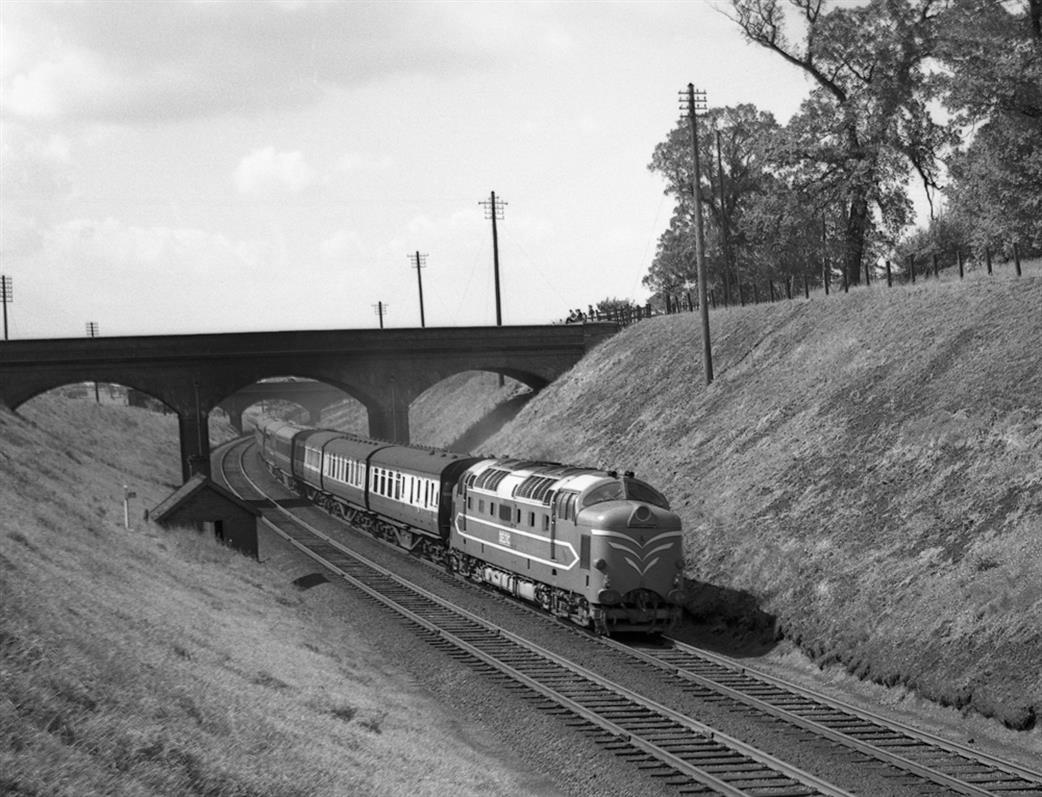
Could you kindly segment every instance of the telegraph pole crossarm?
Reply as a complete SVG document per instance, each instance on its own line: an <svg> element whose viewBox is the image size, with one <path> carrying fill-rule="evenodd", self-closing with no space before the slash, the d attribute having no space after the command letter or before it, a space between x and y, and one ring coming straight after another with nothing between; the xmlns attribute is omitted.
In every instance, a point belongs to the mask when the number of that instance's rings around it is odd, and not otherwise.
<svg viewBox="0 0 1042 797"><path fill-rule="evenodd" d="M695 91L693 84L689 83L685 92L681 92L681 109L686 112L690 127L693 162L692 188L694 208L696 264L703 345L703 359L706 384L713 382L713 372L707 298L707 285L704 255L704 239L701 200L700 171L697 120L697 112L706 109L706 91Z"/></svg>

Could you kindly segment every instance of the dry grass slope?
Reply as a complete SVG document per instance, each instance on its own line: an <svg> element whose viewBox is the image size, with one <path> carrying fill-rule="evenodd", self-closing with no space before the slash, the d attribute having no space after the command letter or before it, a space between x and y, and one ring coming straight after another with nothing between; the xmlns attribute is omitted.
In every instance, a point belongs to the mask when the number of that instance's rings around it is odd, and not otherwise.
<svg viewBox="0 0 1042 797"><path fill-rule="evenodd" d="M132 408L107 407L45 395L24 407L22 418L0 409L0 793L14 795L279 795L515 794L526 791L532 781L502 762L501 752L470 736L460 721L418 690L413 680L375 653L362 630L331 611L321 591L299 592L282 573L228 551L192 531L164 532L140 522L141 506L154 506L179 482L175 419ZM136 488L134 529L123 529L122 484Z"/></svg>
<svg viewBox="0 0 1042 797"><path fill-rule="evenodd" d="M887 684L902 683L937 701L997 717L1013 728L1030 728L1042 709L1042 439L1042 270L1036 262L1022 278L861 290L844 295L714 312L711 317L717 378L709 389L704 385L697 314L647 320L608 341L538 397L487 446L512 455L632 469L664 489L685 522L689 579L721 588L713 594L751 595L784 633L821 661L841 661L858 675ZM696 616L750 623L743 606L723 607L703 589L689 607Z"/></svg>

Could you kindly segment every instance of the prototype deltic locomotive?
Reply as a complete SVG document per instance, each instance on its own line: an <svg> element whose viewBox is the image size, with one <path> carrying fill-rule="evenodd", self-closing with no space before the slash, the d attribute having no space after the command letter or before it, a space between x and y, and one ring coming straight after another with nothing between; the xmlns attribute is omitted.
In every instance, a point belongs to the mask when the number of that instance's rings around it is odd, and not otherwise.
<svg viewBox="0 0 1042 797"><path fill-rule="evenodd" d="M254 435L262 458L276 478L323 509L401 547L440 564L476 582L488 584L603 634L619 631L657 632L668 629L677 621L684 598L681 522L658 491L628 472L621 476L614 472L542 462L473 457L435 449L389 443L273 419L260 420Z"/></svg>

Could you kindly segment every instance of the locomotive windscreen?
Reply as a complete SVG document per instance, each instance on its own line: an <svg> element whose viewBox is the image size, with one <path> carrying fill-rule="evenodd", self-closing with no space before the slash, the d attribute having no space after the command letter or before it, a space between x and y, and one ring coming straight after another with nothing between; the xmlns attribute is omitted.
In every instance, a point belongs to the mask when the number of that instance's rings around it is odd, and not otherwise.
<svg viewBox="0 0 1042 797"><path fill-rule="evenodd" d="M668 501L656 490L646 483L630 478L607 482L591 490L583 497L582 502L584 507L608 501L621 500L641 501L665 509L669 509Z"/></svg>

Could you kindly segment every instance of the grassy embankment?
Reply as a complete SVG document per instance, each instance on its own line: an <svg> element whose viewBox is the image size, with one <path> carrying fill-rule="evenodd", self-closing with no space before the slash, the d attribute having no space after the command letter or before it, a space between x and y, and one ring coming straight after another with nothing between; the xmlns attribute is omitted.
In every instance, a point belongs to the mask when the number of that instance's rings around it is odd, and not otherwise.
<svg viewBox="0 0 1042 797"><path fill-rule="evenodd" d="M321 591L295 590L283 573L233 553L192 532L163 532L140 521L142 506L155 506L179 481L175 418L132 408L104 406L47 395L23 407L22 418L0 409L0 793L15 795L162 794L280 795L407 794L516 794L536 787L509 764L503 751L491 750L370 647L363 631L332 611ZM134 486L133 529L123 529L123 483Z"/></svg>
<svg viewBox="0 0 1042 797"><path fill-rule="evenodd" d="M776 618L777 629L821 662L841 662L857 675L888 684L903 684L934 700L994 716L1015 728L1031 728L1042 709L1042 359L1042 267L1035 261L1020 280L1007 276L897 288L874 287L837 295L711 313L716 380L707 388L703 379L698 315L688 314L645 321L609 340L536 398L486 446L513 455L634 470L665 491L684 520L689 579L715 588L698 590L688 609L701 619L756 624L741 596Z"/></svg>

